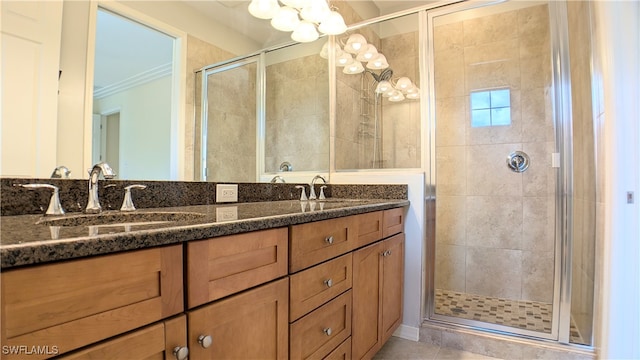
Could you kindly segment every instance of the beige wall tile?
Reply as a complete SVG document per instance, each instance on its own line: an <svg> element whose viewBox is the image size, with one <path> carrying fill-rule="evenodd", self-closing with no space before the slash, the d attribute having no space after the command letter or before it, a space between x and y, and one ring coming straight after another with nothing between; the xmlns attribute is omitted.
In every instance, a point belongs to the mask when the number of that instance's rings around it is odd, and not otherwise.
<svg viewBox="0 0 640 360"><path fill-rule="evenodd" d="M465 145L466 140L466 130L468 126L467 103L468 97L453 97L449 98L436 99L436 146Z"/></svg>
<svg viewBox="0 0 640 360"><path fill-rule="evenodd" d="M523 227L522 242L521 249L538 252L549 252L554 251L555 217L554 197L523 197ZM551 201L551 206L548 205Z"/></svg>
<svg viewBox="0 0 640 360"><path fill-rule="evenodd" d="M440 271L436 272L435 281L435 287L439 289L444 289L463 292L465 290L466 266L465 268L466 247L454 245L443 244L436 247L436 266Z"/></svg>
<svg viewBox="0 0 640 360"><path fill-rule="evenodd" d="M510 39L518 36L518 20L516 11L510 11L463 21L463 45L470 46L489 43L502 40Z"/></svg>
<svg viewBox="0 0 640 360"><path fill-rule="evenodd" d="M462 195L466 194L467 170L467 162L466 158L467 154L466 148L461 146L451 146L449 147L438 147L436 155L436 187L438 195Z"/></svg>
<svg viewBox="0 0 640 360"><path fill-rule="evenodd" d="M466 196L466 246L496 249L521 249L521 242L523 227L523 204L522 197L516 196Z"/></svg>
<svg viewBox="0 0 640 360"><path fill-rule="evenodd" d="M480 247L467 247L466 268L466 292L468 293L500 297L511 299L519 299L521 295L522 263L522 250L497 249Z"/></svg>
<svg viewBox="0 0 640 360"><path fill-rule="evenodd" d="M448 24L435 26L433 34L434 44L434 51L436 52L459 49L463 47L463 27L462 22L456 22Z"/></svg>
<svg viewBox="0 0 640 360"><path fill-rule="evenodd" d="M553 299L554 263L554 251L544 252L536 252L522 251L522 258L523 259L522 270L523 275L522 282L522 298L528 300L548 303L552 303Z"/></svg>
<svg viewBox="0 0 640 360"><path fill-rule="evenodd" d="M466 196L437 196L436 207L436 236L437 246L443 244L466 245Z"/></svg>
<svg viewBox="0 0 640 360"><path fill-rule="evenodd" d="M518 150L522 150L522 144L514 144L480 145L468 146L466 150L467 154L466 157L467 195L521 196L523 187L522 184L522 174L512 172L508 167L506 163L507 156L512 152Z"/></svg>

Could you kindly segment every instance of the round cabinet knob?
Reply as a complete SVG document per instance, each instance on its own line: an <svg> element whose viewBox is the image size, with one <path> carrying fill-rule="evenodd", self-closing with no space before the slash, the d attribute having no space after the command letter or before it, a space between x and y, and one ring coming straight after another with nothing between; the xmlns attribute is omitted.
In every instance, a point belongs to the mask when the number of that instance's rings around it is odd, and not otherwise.
<svg viewBox="0 0 640 360"><path fill-rule="evenodd" d="M189 352L188 347L184 346L178 346L173 349L173 354L177 360L185 360L188 358Z"/></svg>
<svg viewBox="0 0 640 360"><path fill-rule="evenodd" d="M324 283L328 288L332 287L333 283L332 279L328 279L324 281Z"/></svg>
<svg viewBox="0 0 640 360"><path fill-rule="evenodd" d="M325 238L325 242L329 244L333 244L334 240L334 237L333 236L329 236Z"/></svg>
<svg viewBox="0 0 640 360"><path fill-rule="evenodd" d="M198 342L204 349L209 348L212 344L212 337L209 335L200 335L198 338Z"/></svg>
<svg viewBox="0 0 640 360"><path fill-rule="evenodd" d="M324 328L323 331L327 336L331 336L332 334L332 329L330 328Z"/></svg>

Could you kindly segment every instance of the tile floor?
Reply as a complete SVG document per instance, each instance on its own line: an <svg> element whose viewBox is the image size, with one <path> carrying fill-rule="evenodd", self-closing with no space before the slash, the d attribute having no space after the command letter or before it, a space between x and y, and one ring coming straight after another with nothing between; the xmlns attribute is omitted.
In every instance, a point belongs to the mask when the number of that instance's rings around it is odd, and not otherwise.
<svg viewBox="0 0 640 360"><path fill-rule="evenodd" d="M374 356L373 360L463 360L489 360L498 358L489 357L465 351L448 348L421 342L416 342L392 336L378 353Z"/></svg>
<svg viewBox="0 0 640 360"><path fill-rule="evenodd" d="M509 326L523 329L551 333L552 304L532 301L520 301L458 292L446 290L436 289L435 313L439 314ZM572 320L571 327L571 343L584 343L580 334Z"/></svg>

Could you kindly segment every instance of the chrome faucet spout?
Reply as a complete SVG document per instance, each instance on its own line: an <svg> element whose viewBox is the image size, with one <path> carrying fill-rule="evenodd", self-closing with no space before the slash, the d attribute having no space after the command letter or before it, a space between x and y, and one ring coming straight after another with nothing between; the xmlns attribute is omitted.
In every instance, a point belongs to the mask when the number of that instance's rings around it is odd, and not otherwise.
<svg viewBox="0 0 640 360"><path fill-rule="evenodd" d="M99 213L103 210L99 202L98 193L98 182L100 174L104 174L103 175L105 179L110 179L115 178L116 174L109 165L105 162L102 162L95 164L89 172L88 195L88 202L84 213Z"/></svg>
<svg viewBox="0 0 640 360"><path fill-rule="evenodd" d="M320 175L316 175L312 180L310 186L310 193L309 198L310 200L314 200L318 197L316 197L315 188L315 184L317 180L321 180L325 185L327 183L326 179Z"/></svg>

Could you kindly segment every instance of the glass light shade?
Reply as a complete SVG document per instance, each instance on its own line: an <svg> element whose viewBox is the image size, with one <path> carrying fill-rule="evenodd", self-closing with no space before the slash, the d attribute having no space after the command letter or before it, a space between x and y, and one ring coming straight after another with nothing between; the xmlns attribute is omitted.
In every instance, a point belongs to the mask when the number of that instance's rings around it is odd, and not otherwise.
<svg viewBox="0 0 640 360"><path fill-rule="evenodd" d="M300 10L300 14L303 19L313 23L320 23L324 21L332 13L326 1L324 0L312 0Z"/></svg>
<svg viewBox="0 0 640 360"><path fill-rule="evenodd" d="M367 42L363 35L357 34L353 34L351 35L350 35L344 47L344 50L350 53L355 54L359 53L367 44Z"/></svg>
<svg viewBox="0 0 640 360"><path fill-rule="evenodd" d="M418 99L420 97L418 92L413 92L415 93L408 93L406 96L407 99Z"/></svg>
<svg viewBox="0 0 640 360"><path fill-rule="evenodd" d="M276 0L252 0L248 7L249 13L255 17L263 19L270 19L275 15L279 8L278 1Z"/></svg>
<svg viewBox="0 0 640 360"><path fill-rule="evenodd" d="M288 6L280 7L274 16L271 20L271 25L276 29L282 31L291 31L295 30L298 25L300 21L297 10Z"/></svg>
<svg viewBox="0 0 640 360"><path fill-rule="evenodd" d="M347 27L342 16L336 11L330 11L330 13L320 24L318 28L320 32L330 35L338 35L343 33L346 31Z"/></svg>
<svg viewBox="0 0 640 360"><path fill-rule="evenodd" d="M413 85L411 81L408 77L402 77L398 79L396 83L396 89L403 91L405 91L413 87Z"/></svg>
<svg viewBox="0 0 640 360"><path fill-rule="evenodd" d="M346 66L350 65L355 62L351 54L348 53L341 50L340 55L337 55L336 60L336 65L339 66Z"/></svg>
<svg viewBox="0 0 640 360"><path fill-rule="evenodd" d="M395 89L393 87L383 93L382 94L383 97L391 97L397 94L399 91Z"/></svg>
<svg viewBox="0 0 640 360"><path fill-rule="evenodd" d="M385 93L393 89L393 87L391 83L388 81L384 80L380 82L379 82L375 90L376 93Z"/></svg>
<svg viewBox="0 0 640 360"><path fill-rule="evenodd" d="M310 0L281 0L280 2L287 6L294 8L300 9L306 6L310 3Z"/></svg>
<svg viewBox="0 0 640 360"><path fill-rule="evenodd" d="M410 88L405 91L405 93L410 94L417 93L419 92L419 88L414 85L413 84Z"/></svg>
<svg viewBox="0 0 640 360"><path fill-rule="evenodd" d="M316 40L319 36L314 24L307 21L301 20L298 25L291 35L291 37L294 41L301 42L311 42Z"/></svg>
<svg viewBox="0 0 640 360"><path fill-rule="evenodd" d="M320 51L319 56L324 59L328 59L328 45L330 40L327 40L324 44Z"/></svg>
<svg viewBox="0 0 640 360"><path fill-rule="evenodd" d="M378 70L387 68L389 65L384 55L379 53L378 56L373 59L367 63L366 67L373 70Z"/></svg>
<svg viewBox="0 0 640 360"><path fill-rule="evenodd" d="M356 74L364 72L364 68L360 62L356 61L355 60L352 64L348 65L343 68L343 73L348 74Z"/></svg>
<svg viewBox="0 0 640 360"><path fill-rule="evenodd" d="M368 44L359 52L356 59L362 62L366 62L370 61L375 58L378 54L378 52L376 48L373 44Z"/></svg>
<svg viewBox="0 0 640 360"><path fill-rule="evenodd" d="M405 99L404 94L403 96L402 92L396 90L396 91L393 95L389 97L389 101L396 102L397 102L401 101Z"/></svg>

